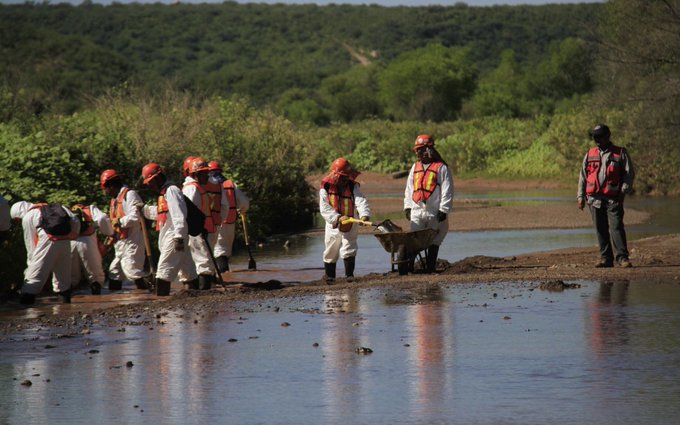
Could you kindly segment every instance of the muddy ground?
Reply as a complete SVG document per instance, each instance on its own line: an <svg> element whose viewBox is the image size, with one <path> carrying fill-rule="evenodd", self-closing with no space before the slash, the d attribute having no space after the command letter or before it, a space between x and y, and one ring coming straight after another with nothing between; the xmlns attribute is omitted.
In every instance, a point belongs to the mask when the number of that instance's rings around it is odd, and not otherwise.
<svg viewBox="0 0 680 425"><path fill-rule="evenodd" d="M296 285L286 285L274 280L257 284L232 284L205 292L180 290L169 297L159 298L140 291L134 291L126 296L125 301L131 304L119 305L117 294L103 293L100 303L78 305L78 297L74 297L74 303L63 308L44 306L39 309L17 311L19 305L4 305L0 317L0 342L71 337L89 334L103 327L160 326L170 311L199 315L211 312L276 309L278 300L352 289L383 287L414 289L427 285L482 284L493 282L522 282L532 289L563 290L580 280L609 281L680 282L680 235L666 235L629 242L633 269L616 268L600 269L593 266L598 259L597 248L576 248L504 258L470 257L452 264L440 259L437 274L412 274L400 277L397 273L370 274L349 282L339 279L331 286L320 280ZM465 200L457 199L452 217L451 230L478 230L496 228L587 227L591 225L589 215L578 210L575 205L540 205L540 215L536 205L473 203L466 209ZM404 179L393 180L389 176L367 175L364 187L365 193L394 193L394 188L403 187ZM386 215L401 212L400 201L396 198L387 205L384 197L372 202L375 218L383 208ZM626 210L626 224L645 221L648 217L645 213ZM503 190L517 190L537 187L525 182L514 182ZM482 184L474 182L459 182L457 188L462 189L467 184ZM526 211L525 221L517 223L522 220L521 211ZM488 185L489 189L498 190L498 185ZM566 210L575 210L572 218Z"/></svg>

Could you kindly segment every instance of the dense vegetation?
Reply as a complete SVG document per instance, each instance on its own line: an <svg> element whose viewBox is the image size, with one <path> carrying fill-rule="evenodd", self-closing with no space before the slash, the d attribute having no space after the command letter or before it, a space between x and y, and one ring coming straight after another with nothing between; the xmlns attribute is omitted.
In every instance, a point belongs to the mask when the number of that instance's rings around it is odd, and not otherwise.
<svg viewBox="0 0 680 425"><path fill-rule="evenodd" d="M0 6L0 193L11 199L71 203L78 201L105 203L96 181L101 170L115 166L134 185L144 163L152 160L163 164L176 180L183 157L194 153L225 162L227 171L253 197L253 230L259 238L308 226L314 209L312 192L303 179L308 173L323 171L336 156L347 156L360 170L395 171L406 169L413 159L410 147L417 133L430 132L457 177L542 178L574 183L576 171L589 142L586 132L598 121L611 125L615 142L628 148L638 168L638 192L677 193L680 189L680 147L677 142L680 71L680 1L613 0L605 4L552 5L475 8L459 4L452 7L388 8L376 6L219 4L187 5L40 5ZM20 234L15 233L0 271L0 282L15 279L22 267Z"/></svg>
<svg viewBox="0 0 680 425"><path fill-rule="evenodd" d="M541 61L552 46L568 37L588 38L602 5L595 4L475 8L462 5L451 7L396 7L333 5L328 6L243 4L227 2L221 4L121 5L104 6L86 3L81 6L30 4L0 7L0 71L11 91L26 90L22 97L35 107L69 113L83 107L83 97L101 94L117 83L128 82L135 86L158 88L169 80L180 90L224 96L245 95L256 105L275 103L290 90L308 90L333 120L343 115L330 104L336 91L320 90L325 80L351 70L354 64L369 62L379 67L388 64L402 54L433 44L449 47L467 47L469 60L483 72L497 67L502 50L512 49L519 64Z"/></svg>

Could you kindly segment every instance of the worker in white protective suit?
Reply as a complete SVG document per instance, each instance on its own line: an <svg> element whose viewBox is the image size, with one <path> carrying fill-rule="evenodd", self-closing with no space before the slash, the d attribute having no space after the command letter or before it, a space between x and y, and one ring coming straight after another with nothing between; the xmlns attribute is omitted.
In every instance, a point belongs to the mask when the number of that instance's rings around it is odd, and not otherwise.
<svg viewBox="0 0 680 425"><path fill-rule="evenodd" d="M142 222L139 210L135 205L144 204L138 192L125 185L121 175L112 169L103 171L100 177L100 186L110 198L109 217L114 228L113 243L115 256L109 267L108 288L113 291L122 289L122 284L126 279L132 281L138 289L149 289L146 280L148 273L144 268L146 255L145 250L143 233L141 228Z"/></svg>
<svg viewBox="0 0 680 425"><path fill-rule="evenodd" d="M208 192L206 188L209 182L209 169L208 164L202 157L196 157L190 162L188 174L185 178L182 190L183 194L197 207L201 210L205 217L203 234L195 236L189 235L189 247L198 275L198 288L189 288L203 290L210 289L213 283L216 279L216 272L212 257L212 245L216 239L216 227L213 221L213 217L211 209L211 200Z"/></svg>
<svg viewBox="0 0 680 425"><path fill-rule="evenodd" d="M144 217L156 221L156 229L159 233L159 240L158 245L160 253L156 275L156 294L162 296L169 296L171 283L176 280L195 288L198 284L196 270L192 258L187 247L188 243L187 209L182 191L173 183L168 181L161 167L154 163L149 163L142 170L143 183L159 194L158 205L147 205L143 206Z"/></svg>
<svg viewBox="0 0 680 425"><path fill-rule="evenodd" d="M70 210L80 219L80 233L78 237L71 242L71 257L72 261L71 280L73 288L77 287L83 273L87 280L93 295L100 295L105 279L105 275L102 261L102 257L96 233L97 228L104 236L110 236L114 233L109 217L94 205L75 204Z"/></svg>
<svg viewBox="0 0 680 425"><path fill-rule="evenodd" d="M438 232L432 243L427 249L426 261L428 273L436 272L436 263L440 246L448 232L448 215L452 211L453 193L453 178L448 167L434 147L434 138L424 134L417 137L413 148L418 159L410 170L405 190L404 207L406 218L410 220L410 230L415 231L430 228Z"/></svg>
<svg viewBox="0 0 680 425"><path fill-rule="evenodd" d="M336 264L339 258L343 259L345 270L345 275L348 281L353 281L356 261L357 248L358 226L351 223L342 223L348 219L360 217L362 221L370 221L370 210L368 202L361 191L360 186L356 179L359 174L345 158L338 158L332 163L330 173L322 179L319 195L320 213L326 222L324 239L325 247L323 258L326 283L332 283L336 278Z"/></svg>
<svg viewBox="0 0 680 425"><path fill-rule="evenodd" d="M24 281L21 287L20 304L30 305L35 303L36 295L40 293L51 273L52 279L53 291L61 296L63 303L71 303L71 241L75 239L80 231L80 221L68 208L54 204L33 204L22 200L12 205L10 212L11 218L22 224L27 255L27 268L24 274Z"/></svg>
<svg viewBox="0 0 680 425"><path fill-rule="evenodd" d="M239 213L245 214L249 208L250 204L250 200L246 194L230 179L226 179L222 173L223 171L218 162L212 160L209 164L211 182L220 184L223 190L222 197L223 201L221 213L221 222L218 232L217 240L214 249L214 253L220 272L229 271L229 259L232 255L234 242L236 231L236 224Z"/></svg>

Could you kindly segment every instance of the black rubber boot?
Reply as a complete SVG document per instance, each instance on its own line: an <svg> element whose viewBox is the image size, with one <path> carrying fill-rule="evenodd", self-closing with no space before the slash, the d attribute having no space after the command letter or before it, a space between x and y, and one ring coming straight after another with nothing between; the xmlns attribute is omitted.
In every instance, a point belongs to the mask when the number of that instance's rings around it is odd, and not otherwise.
<svg viewBox="0 0 680 425"><path fill-rule="evenodd" d="M325 273L324 280L329 284L333 283L336 277L336 263L328 263L324 262L324 267Z"/></svg>
<svg viewBox="0 0 680 425"><path fill-rule="evenodd" d="M71 289L67 289L69 290L62 291L58 293L61 298L63 304L70 304L71 302L71 293L72 293Z"/></svg>
<svg viewBox="0 0 680 425"><path fill-rule="evenodd" d="M200 288L199 279L200 278L196 278L196 279L189 281L183 283L186 285L187 289L197 290Z"/></svg>
<svg viewBox="0 0 680 425"><path fill-rule="evenodd" d="M148 289L148 286L146 282L143 278L140 278L133 281L137 289Z"/></svg>
<svg viewBox="0 0 680 425"><path fill-rule="evenodd" d="M167 281L159 279L157 279L156 284L156 295L161 296L168 296L170 293L170 289L171 283Z"/></svg>
<svg viewBox="0 0 680 425"><path fill-rule="evenodd" d="M110 291L114 291L121 290L122 288L122 281L114 280L109 279L108 287Z"/></svg>
<svg viewBox="0 0 680 425"><path fill-rule="evenodd" d="M208 290L210 289L212 285L213 275L199 275L198 280L198 289L201 290Z"/></svg>
<svg viewBox="0 0 680 425"><path fill-rule="evenodd" d="M102 286L99 282L94 282L90 283L91 294L94 295L99 295L101 294Z"/></svg>
<svg viewBox="0 0 680 425"><path fill-rule="evenodd" d="M427 250L426 262L427 264L427 273L436 273L436 264L439 250L439 246L435 245L430 245Z"/></svg>
<svg viewBox="0 0 680 425"><path fill-rule="evenodd" d="M218 267L219 272L222 273L226 272L230 270L229 266L228 257L226 256L220 256L216 258L216 262Z"/></svg>
<svg viewBox="0 0 680 425"><path fill-rule="evenodd" d="M347 279L348 283L349 282L353 281L354 277L354 273L356 257L354 256L343 259L345 270L345 275Z"/></svg>
<svg viewBox="0 0 680 425"><path fill-rule="evenodd" d="M25 305L34 305L35 303L36 297L34 294L22 293L19 300L20 304Z"/></svg>

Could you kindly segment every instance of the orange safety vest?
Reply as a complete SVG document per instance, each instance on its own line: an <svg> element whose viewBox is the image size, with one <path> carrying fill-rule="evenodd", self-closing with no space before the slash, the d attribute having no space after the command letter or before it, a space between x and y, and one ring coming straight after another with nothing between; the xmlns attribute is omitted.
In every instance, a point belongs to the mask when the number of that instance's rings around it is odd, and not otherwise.
<svg viewBox="0 0 680 425"><path fill-rule="evenodd" d="M215 226L211 210L211 203L207 191L196 181L184 184L187 185L192 185L196 186L201 198L201 204L200 208L205 216L204 227L205 231L209 233L214 233L216 229Z"/></svg>
<svg viewBox="0 0 680 425"><path fill-rule="evenodd" d="M77 239L78 235L73 230L69 234L60 236L50 234L46 232L45 233L49 239L53 241L64 240L73 240ZM29 211L33 209L40 208L49 204L45 203L39 203L33 205L29 210ZM36 246L38 242L38 237L37 232L34 238L34 246Z"/></svg>
<svg viewBox="0 0 680 425"><path fill-rule="evenodd" d="M123 208L123 204L129 188L125 186L120 193L117 198L112 198L110 202L109 215L112 220L116 218L120 219L125 216ZM118 235L118 239L126 239L128 235L128 230L120 227L114 227L114 232Z"/></svg>
<svg viewBox="0 0 680 425"><path fill-rule="evenodd" d="M223 222L225 224L231 224L236 222L237 216L237 209L236 202L235 187L234 183L230 180L224 180L223 184L229 205L229 210L227 216Z"/></svg>
<svg viewBox="0 0 680 425"><path fill-rule="evenodd" d="M342 193L338 193L338 186L336 185L329 184L327 188L328 196L330 205L340 214L345 216L352 217L354 216L354 197L351 185L347 185Z"/></svg>
<svg viewBox="0 0 680 425"><path fill-rule="evenodd" d="M161 230L161 226L167 222L167 215L169 211L168 205L165 199L164 195L166 191L170 184L166 184L165 186L161 188L160 194L158 198L157 213L156 226L156 230L159 231Z"/></svg>
<svg viewBox="0 0 680 425"><path fill-rule="evenodd" d="M426 202L435 190L437 186L438 174L439 170L443 164L443 162L434 162L430 164L426 171L421 161L416 161L413 177L413 193L412 198L414 202Z"/></svg>
<svg viewBox="0 0 680 425"><path fill-rule="evenodd" d="M81 223L80 236L89 236L95 233L95 228L90 207L81 204L77 204L74 206L81 210L82 214Z"/></svg>
<svg viewBox="0 0 680 425"><path fill-rule="evenodd" d="M588 152L586 167L586 194L589 195L599 194L609 198L615 198L620 195L622 181L624 170L622 158L622 148L613 145L609 146L610 154L606 170L605 182L601 186L598 177L602 164L600 151L598 147L591 148Z"/></svg>
<svg viewBox="0 0 680 425"><path fill-rule="evenodd" d="M205 186L210 204L210 211L213 224L221 223L221 200L222 186L218 183L209 183Z"/></svg>

